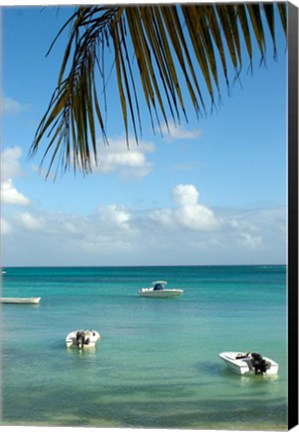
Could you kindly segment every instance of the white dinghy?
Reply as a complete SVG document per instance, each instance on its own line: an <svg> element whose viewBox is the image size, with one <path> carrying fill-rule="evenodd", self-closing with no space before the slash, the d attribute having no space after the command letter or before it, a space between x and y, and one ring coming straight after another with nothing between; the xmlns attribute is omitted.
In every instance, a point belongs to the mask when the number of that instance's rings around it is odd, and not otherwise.
<svg viewBox="0 0 299 432"><path fill-rule="evenodd" d="M181 296L183 294L183 290L175 288L176 289L169 289L165 288L167 281L156 281L152 282L152 287L146 288L141 288L139 291L139 295L143 297L160 298L169 298Z"/></svg>
<svg viewBox="0 0 299 432"><path fill-rule="evenodd" d="M41 298L42 297L32 297L28 298L14 297L3 297L5 298L0 298L0 303L13 304L37 304L40 302Z"/></svg>
<svg viewBox="0 0 299 432"><path fill-rule="evenodd" d="M96 331L92 330L76 330L71 332L66 336L66 340L65 340L67 348L68 347L76 347L80 349L85 348L95 347L97 341L101 338L100 334Z"/></svg>
<svg viewBox="0 0 299 432"><path fill-rule="evenodd" d="M278 363L267 357L265 357L260 354L256 352L248 352L244 353L240 352L223 352L218 355L226 364L231 370L238 374L243 375L277 375L279 367Z"/></svg>

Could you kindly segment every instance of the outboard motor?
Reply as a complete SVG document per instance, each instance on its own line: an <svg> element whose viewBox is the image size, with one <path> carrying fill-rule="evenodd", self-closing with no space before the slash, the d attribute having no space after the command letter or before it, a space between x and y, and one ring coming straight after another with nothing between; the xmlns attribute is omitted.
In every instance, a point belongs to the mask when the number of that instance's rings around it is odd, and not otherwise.
<svg viewBox="0 0 299 432"><path fill-rule="evenodd" d="M255 374L261 374L261 375L266 372L267 368L267 363L265 359L264 360L260 353L251 353L252 361L253 366L255 370Z"/></svg>
<svg viewBox="0 0 299 432"><path fill-rule="evenodd" d="M79 348L82 348L85 342L85 336L84 331L78 331L76 335L76 342Z"/></svg>

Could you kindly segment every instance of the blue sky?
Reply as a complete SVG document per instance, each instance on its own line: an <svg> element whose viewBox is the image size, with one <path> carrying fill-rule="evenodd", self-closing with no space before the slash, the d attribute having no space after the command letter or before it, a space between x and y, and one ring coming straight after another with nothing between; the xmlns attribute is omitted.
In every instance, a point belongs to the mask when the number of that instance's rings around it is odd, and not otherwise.
<svg viewBox="0 0 299 432"><path fill-rule="evenodd" d="M198 121L194 113L190 110L189 123L171 128L171 134L163 137L152 132L149 118L143 113L143 135L138 147L132 142L129 152L126 147L119 103L116 93L114 78L110 79L108 93L109 98L108 127L109 148L101 147L101 164L90 176L68 173L54 181L37 174L43 152L42 148L32 160L27 157L38 124L47 107L56 83L67 34L60 39L49 56L45 55L53 39L71 11L70 7L3 7L2 12L2 77L1 224L2 266L53 265L142 265L275 264L286 263L287 166L287 55L282 32L278 21L278 58L274 62L271 43L267 52L266 67L260 67L258 56L254 61L253 74L247 73L246 57L241 75L242 87L237 81L228 97L226 87L222 87L222 104L219 110Z"/></svg>

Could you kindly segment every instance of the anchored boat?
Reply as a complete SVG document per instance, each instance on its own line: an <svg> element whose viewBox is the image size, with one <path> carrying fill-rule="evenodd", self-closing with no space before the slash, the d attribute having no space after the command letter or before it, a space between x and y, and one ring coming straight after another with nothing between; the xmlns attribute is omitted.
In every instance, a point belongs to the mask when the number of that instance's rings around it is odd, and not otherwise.
<svg viewBox="0 0 299 432"><path fill-rule="evenodd" d="M76 330L71 332L66 336L66 340L65 340L67 348L68 347L76 347L80 349L85 348L95 347L97 341L101 338L100 334L96 331L92 330Z"/></svg>
<svg viewBox="0 0 299 432"><path fill-rule="evenodd" d="M240 352L223 352L218 355L226 364L231 370L238 374L243 375L277 375L279 367L278 363L267 357L265 357L260 354L256 352L248 352L244 353Z"/></svg>
<svg viewBox="0 0 299 432"><path fill-rule="evenodd" d="M0 298L0 303L13 304L37 304L40 302L41 298L42 297L32 297L28 298L14 297L3 297L5 298Z"/></svg>
<svg viewBox="0 0 299 432"><path fill-rule="evenodd" d="M153 282L152 283L152 287L146 288L141 288L139 291L139 295L143 297L162 298L168 298L181 296L183 294L183 290L175 288L176 289L168 289L164 287L167 285L167 281L155 281Z"/></svg>

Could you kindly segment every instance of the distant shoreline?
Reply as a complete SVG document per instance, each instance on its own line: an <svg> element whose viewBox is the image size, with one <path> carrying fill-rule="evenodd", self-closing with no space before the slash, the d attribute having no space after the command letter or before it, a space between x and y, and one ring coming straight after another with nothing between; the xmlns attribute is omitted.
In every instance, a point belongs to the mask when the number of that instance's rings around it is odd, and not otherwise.
<svg viewBox="0 0 299 432"><path fill-rule="evenodd" d="M154 265L53 265L49 266L43 265L35 265L37 266L29 265L16 265L2 266L1 269L6 269L15 268L13 269L22 268L57 268L144 268L149 268L162 267L166 268L177 267L259 267L264 268L271 267L287 267L289 264L170 264L158 264Z"/></svg>

